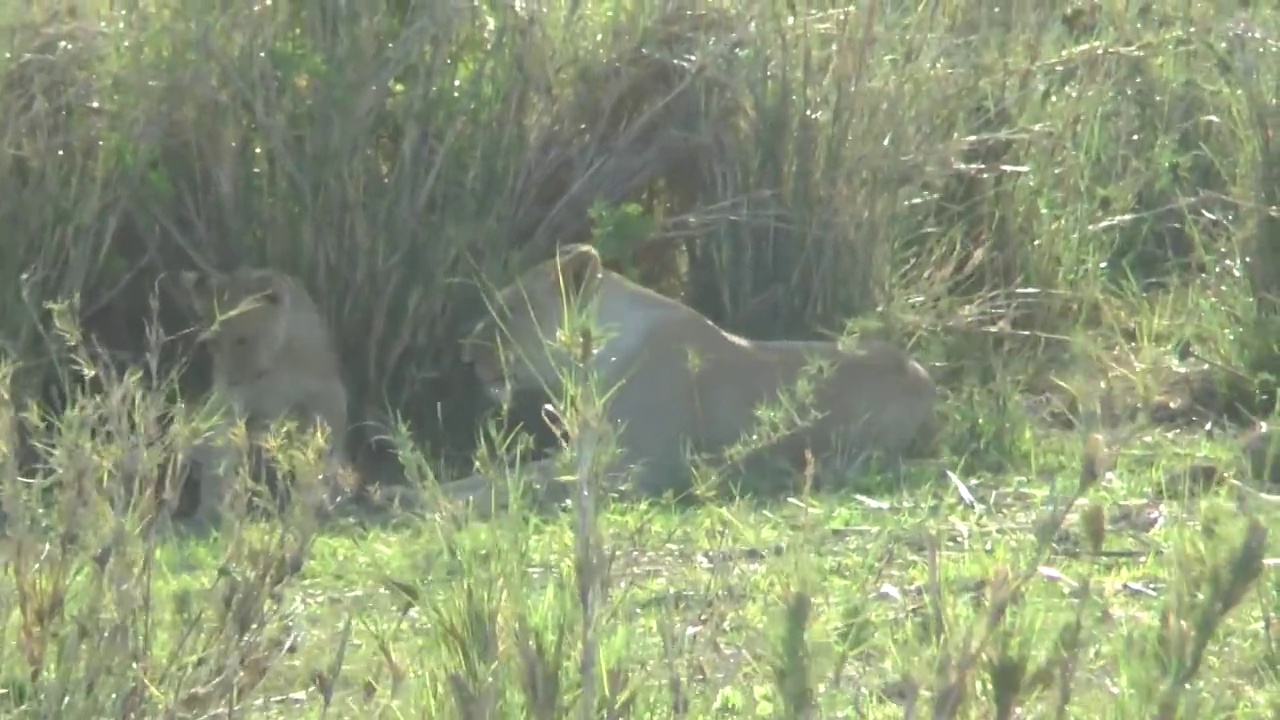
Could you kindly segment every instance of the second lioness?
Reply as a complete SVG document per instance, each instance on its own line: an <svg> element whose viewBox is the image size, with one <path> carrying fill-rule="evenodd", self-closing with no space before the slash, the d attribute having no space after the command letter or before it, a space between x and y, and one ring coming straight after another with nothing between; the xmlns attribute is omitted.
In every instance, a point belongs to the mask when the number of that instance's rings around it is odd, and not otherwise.
<svg viewBox="0 0 1280 720"><path fill-rule="evenodd" d="M223 416L226 423L193 452L199 489L198 520L216 517L233 477L236 452L229 439L229 422L237 417L244 420L251 436L258 436L272 423L289 417L305 427L325 426L329 443L325 477L321 480L325 497L309 491L308 502L318 509L336 499L341 491L336 476L347 464L344 440L347 427L347 396L330 327L300 282L288 274L269 269L244 267L227 274L183 273L182 284L188 300L204 327L202 337L212 359L212 394L230 413ZM308 491L315 490L316 482L307 482Z"/></svg>
<svg viewBox="0 0 1280 720"><path fill-rule="evenodd" d="M866 342L853 349L842 349L834 342L750 341L723 330L696 311L603 268L599 254L589 245L564 246L556 257L531 268L497 296L492 315L479 323L465 340L464 354L495 399L504 402L515 389L543 386L557 396L570 363L568 352L547 340L566 328L566 305L585 310L591 326L602 332L591 361L601 387L610 392L604 414L617 432L618 453L609 474L630 470L632 484L642 495L687 490L692 480L686 449L713 458L758 431L757 408L776 403L782 393L791 393L810 367L808 421L753 452L740 468L759 469L762 461L797 465L808 452L821 461L840 449L851 451L855 461L872 452L900 458L935 432L936 387L923 366L886 342ZM477 475L445 486L446 496L484 502L495 494L500 505L503 484ZM537 471L547 473L550 462L543 462Z"/></svg>

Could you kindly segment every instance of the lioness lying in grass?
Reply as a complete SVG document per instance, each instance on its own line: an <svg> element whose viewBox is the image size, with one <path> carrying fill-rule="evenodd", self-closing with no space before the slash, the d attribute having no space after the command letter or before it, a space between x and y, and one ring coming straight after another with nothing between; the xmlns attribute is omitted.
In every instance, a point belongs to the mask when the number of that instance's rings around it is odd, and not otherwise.
<svg viewBox="0 0 1280 720"><path fill-rule="evenodd" d="M823 468L854 474L871 452L898 459L932 438L937 389L925 369L902 351L884 342L867 342L854 349L841 349L836 342L751 341L726 332L692 309L603 268L597 251L586 244L563 247L556 257L531 268L498 295L492 311L465 339L464 355L496 401L505 402L519 388L544 387L558 397L576 351L547 340L575 332L571 311L580 310L595 343L588 361L607 400L602 414L616 432L616 455L608 465L609 478L626 478L642 496L690 490L693 478L687 452L729 463L748 486L774 485L779 464L790 467L784 487L792 487L807 456L818 460ZM480 502L480 510L505 503L505 484L480 475L444 485L446 497ZM760 407L777 404L783 393L790 393L790 406L799 409L800 423L788 426L785 412L780 433L761 429L757 418ZM761 446L733 459L725 451L750 438L763 438ZM533 478L549 481L553 459L533 464ZM807 403L794 388L808 386Z"/></svg>

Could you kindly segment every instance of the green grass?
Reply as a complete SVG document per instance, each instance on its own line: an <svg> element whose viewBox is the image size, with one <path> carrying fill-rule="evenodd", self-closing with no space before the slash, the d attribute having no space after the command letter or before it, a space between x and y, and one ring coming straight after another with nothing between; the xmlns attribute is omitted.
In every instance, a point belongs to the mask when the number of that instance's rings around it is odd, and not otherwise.
<svg viewBox="0 0 1280 720"><path fill-rule="evenodd" d="M153 0L122 7L84 0L34 3L0 13L0 345L7 370L0 422L5 529L0 544L0 706L5 717L510 717L1276 717L1276 581L1267 535L1277 504L1242 489L1238 431L1275 412L1280 259L1275 105L1280 99L1273 14L1223 3L1159 9L1129 3L943 2L894 9L883 3L546 3L537 11L497 2L229 3ZM457 361L457 336L484 307L480 289L505 282L556 244L590 239L616 267L749 337L797 339L850 328L890 336L921 356L946 390L941 458L911 467L915 480L797 499L675 508L611 503L595 514L514 512L480 524L443 516L320 525L298 514L232 523L213 536L187 535L149 524L153 487L192 444L206 374L171 292L175 270L265 264L299 275L339 332L355 423L406 422L423 482L468 472L484 407ZM1194 464L1214 466L1210 486L1194 493L1180 477ZM1114 467L1082 438L1105 435ZM357 455L383 452L357 430Z"/></svg>
<svg viewBox="0 0 1280 720"><path fill-rule="evenodd" d="M1229 472L1240 458L1234 444L1154 434L1130 441L1116 457L1101 438L1045 429L1027 434L1023 471L953 473L953 456L914 465L899 488L675 507L662 503L617 502L547 514L518 507L482 523L443 509L435 515L339 519L320 527L298 507L270 521L241 507L216 535L179 533L156 521L154 495L121 495L118 422L134 423L164 401L158 393L137 392L131 411L95 417L123 397L109 381L102 395L84 395L43 440L64 463L32 486L6 488L5 583L0 583L7 713L15 717L190 716L233 710L248 716L645 717L837 717L1077 715L1116 717L1250 716L1275 712L1275 584L1264 556L1278 505L1221 477L1204 487L1178 478L1187 450Z"/></svg>

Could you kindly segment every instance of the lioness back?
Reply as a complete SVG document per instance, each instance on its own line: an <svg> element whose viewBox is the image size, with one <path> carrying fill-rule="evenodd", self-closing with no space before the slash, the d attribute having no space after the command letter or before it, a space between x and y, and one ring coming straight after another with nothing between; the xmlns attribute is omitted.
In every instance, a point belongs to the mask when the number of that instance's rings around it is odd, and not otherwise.
<svg viewBox="0 0 1280 720"><path fill-rule="evenodd" d="M605 416L617 432L618 456L611 469L619 473L630 470L635 487L645 494L688 490L691 476L685 450L716 458L741 441L766 434L764 446L747 457L796 464L808 453L819 457L837 448L864 454L902 455L913 445L915 436L932 422L937 390L925 369L906 353L884 342L866 342L844 351L834 342L753 341L728 333L691 308L638 285L602 267L598 253L588 245L564 246L556 257L531 268L497 295L492 315L480 321L464 341L464 359L471 362L495 400L504 401L514 389L542 387L556 394L563 390L562 377L576 359L574 353L546 341L566 334L566 307L585 311L599 335L592 337L592 366L603 388L610 392ZM786 394L794 397L797 383L809 390L803 424L773 435L760 432L757 413ZM478 486L479 478L470 478L470 487Z"/></svg>
<svg viewBox="0 0 1280 720"><path fill-rule="evenodd" d="M260 268L242 268L225 275L183 274L183 283L191 303L205 329L202 337L212 361L212 393L221 399L257 434L279 419L290 418L305 426L324 425L329 437L331 457L336 464L346 462L345 439L347 428L347 397L338 356L330 328L304 287L294 277L278 271ZM209 511L206 501L219 502L225 481L216 480L210 483L201 480L201 514ZM207 461L222 460L222 453L206 449Z"/></svg>
<svg viewBox="0 0 1280 720"><path fill-rule="evenodd" d="M790 434L778 444L792 462L798 461L806 450L819 456L842 448L873 450L891 457L908 456L919 444L931 442L932 426L937 395L936 385L923 367L900 348L882 341L868 340L843 349L835 343L815 342L782 342L761 343L779 368L775 393L787 392L806 371L811 372L812 391L807 408L816 415L805 429Z"/></svg>

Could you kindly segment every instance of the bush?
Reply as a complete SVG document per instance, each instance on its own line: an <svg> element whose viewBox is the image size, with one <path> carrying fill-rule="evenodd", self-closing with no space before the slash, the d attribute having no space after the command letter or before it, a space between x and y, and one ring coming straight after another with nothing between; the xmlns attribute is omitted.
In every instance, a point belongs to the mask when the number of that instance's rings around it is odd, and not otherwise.
<svg viewBox="0 0 1280 720"><path fill-rule="evenodd" d="M208 384L170 280L182 268L265 264L300 276L338 331L358 432L357 455L376 456L378 428L402 417L428 461L449 473L467 469L486 407L457 355L456 338L483 308L482 294L563 243L597 239L617 267L750 337L813 337L854 325L912 345L953 393L949 448L971 468L1010 470L1036 464L1038 444L1026 441L1026 396L1050 397L1071 427L1094 429L1143 416L1182 423L1268 415L1274 410L1280 261L1277 221L1275 18L1205 5L1175 10L1118 3L879 3L635 4L383 2L207 3L159 0L123 11L101 3L33 3L1 11L0 104L0 338L11 369L10 476L44 463L44 479L70 472L48 459L78 446L94 483L64 482L53 497L110 496L124 457L163 458L189 440L191 419L164 415L179 396L194 404ZM7 558L15 580L2 601L30 675L8 692L31 700L22 712L134 716L177 707L192 714L237 706L257 688L254 668L284 661L289 612L271 598L314 539L296 519L228 535L219 583L235 583L217 621L174 614L155 628L137 604L150 597L155 552L147 511L107 523L109 502L78 514L22 526ZM495 652L532 674L545 643L516 612L498 619L471 618L455 634L510 629ZM507 707L482 686L484 655L448 685L459 707ZM810 701L788 675L785 708L798 717ZM504 594L501 575L489 573L467 592ZM75 319L58 321L49 306L75 296ZM465 596L459 608L488 610L493 597ZM69 526L96 530L68 540Z"/></svg>

